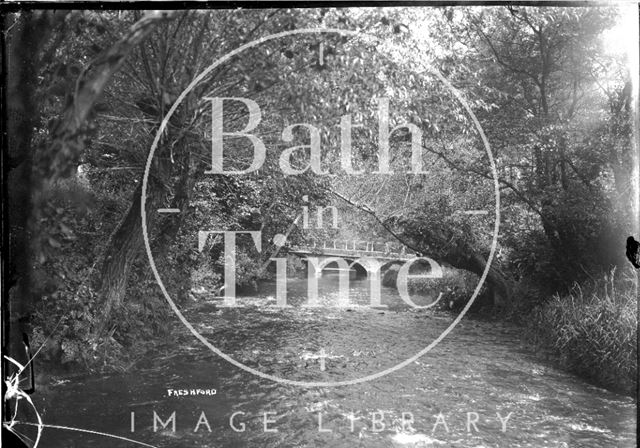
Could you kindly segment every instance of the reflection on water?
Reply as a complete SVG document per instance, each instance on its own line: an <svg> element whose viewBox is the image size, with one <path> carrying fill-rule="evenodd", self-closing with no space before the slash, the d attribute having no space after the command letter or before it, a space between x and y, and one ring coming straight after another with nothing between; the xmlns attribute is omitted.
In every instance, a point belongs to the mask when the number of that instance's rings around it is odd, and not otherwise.
<svg viewBox="0 0 640 448"><path fill-rule="evenodd" d="M517 329L498 323L479 322L465 318L449 335L429 353L403 369L368 383L332 388L304 388L280 384L251 375L214 355L175 322L175 341L146 362L147 368L133 373L108 376L89 376L58 382L36 398L45 423L77 427L112 433L160 447L317 447L410 447L414 446L493 447L635 447L635 405L633 400L592 386L575 377L544 364L520 343ZM290 280L287 289L289 308L275 307L275 284L260 284L260 291L237 298L241 308L222 309L210 303L197 303L185 315L210 342L235 359L262 372L298 381L340 381L369 375L388 368L414 355L436 338L451 323L455 315L409 309L394 290L382 288L384 310L368 308L369 292L366 280L351 282L348 307L334 307L339 301L336 277L323 277L319 289L321 308L302 307L306 300L306 281ZM130 447L132 443L55 429L45 430L43 447ZM190 395L190 389L216 389L216 395ZM187 395L167 397L167 389L185 390ZM412 298L423 306L435 297ZM175 433L169 418L175 411ZM158 417L154 432L154 411Z"/></svg>

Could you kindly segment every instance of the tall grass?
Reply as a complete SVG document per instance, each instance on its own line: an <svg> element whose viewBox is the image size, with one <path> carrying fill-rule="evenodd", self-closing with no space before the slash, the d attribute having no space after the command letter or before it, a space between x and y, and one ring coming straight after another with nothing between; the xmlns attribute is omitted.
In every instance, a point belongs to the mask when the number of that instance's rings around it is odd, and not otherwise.
<svg viewBox="0 0 640 448"><path fill-rule="evenodd" d="M633 277L635 273L616 277L615 270L602 279L581 285L576 284L567 295L555 295L546 303L534 310L530 322L537 343L552 349L559 358L564 367L601 385L621 392L632 394L636 392L637 370L637 279Z"/></svg>

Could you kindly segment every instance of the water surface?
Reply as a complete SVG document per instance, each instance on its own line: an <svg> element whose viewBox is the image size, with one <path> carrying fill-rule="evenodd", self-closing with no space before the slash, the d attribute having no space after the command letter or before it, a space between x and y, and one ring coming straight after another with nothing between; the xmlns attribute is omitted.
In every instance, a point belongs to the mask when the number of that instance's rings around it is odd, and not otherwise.
<svg viewBox="0 0 640 448"><path fill-rule="evenodd" d="M521 341L519 329L500 323L465 319L429 353L397 372L366 383L339 387L300 387L282 384L252 375L219 358L188 333L176 319L166 325L175 326L175 340L157 350L160 354L141 361L137 370L119 375L52 378L52 384L34 398L45 423L111 433L159 447L418 447L636 447L636 413L634 400L593 386L546 363ZM211 343L240 362L266 373L298 381L344 381L380 372L416 354L447 328L454 318L450 313L412 310L399 297L397 291L383 287L383 309L370 309L368 284L365 280L352 281L348 306L335 306L340 302L336 277L326 276L320 281L321 308L306 308L305 280L289 280L287 310L275 306L275 283L262 283L258 293L247 293L237 299L241 308L221 309L213 301L202 299L190 305L184 314ZM60 429L45 429L42 447L132 447L133 443ZM216 395L168 396L168 390L215 389ZM157 419L154 432L154 412L163 423L175 412L175 433L170 422L165 429ZM414 298L418 304L429 304L435 297Z"/></svg>

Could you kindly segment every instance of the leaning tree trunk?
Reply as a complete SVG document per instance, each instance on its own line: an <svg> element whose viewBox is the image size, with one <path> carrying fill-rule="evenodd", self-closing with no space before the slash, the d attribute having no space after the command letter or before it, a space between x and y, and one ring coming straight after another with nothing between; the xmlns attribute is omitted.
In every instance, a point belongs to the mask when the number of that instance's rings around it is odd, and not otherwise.
<svg viewBox="0 0 640 448"><path fill-rule="evenodd" d="M481 277L487 267L487 257L479 253L464 241L459 239L452 244L448 238L438 232L424 230L419 234L419 238L406 238L411 242L407 245L418 252L429 254L429 256L439 261L448 263L455 268L471 272ZM502 306L512 299L512 288L510 282L494 259L487 272L486 283L493 300L493 305Z"/></svg>
<svg viewBox="0 0 640 448"><path fill-rule="evenodd" d="M425 225L421 221L397 219L390 221L383 220L370 207L354 202L340 193L332 191L334 195L351 205L367 213L400 242L414 251L431 255L435 260L448 262L454 267L472 272L479 276L483 274L487 264L487 259L459 237L448 235L446 230L436 230ZM486 280L493 297L493 305L501 305L512 299L511 285L507 278L494 260L488 271ZM401 228L401 232L396 232L392 226Z"/></svg>
<svg viewBox="0 0 640 448"><path fill-rule="evenodd" d="M132 202L124 218L110 238L103 260L98 288L98 295L102 300L104 307L102 320L97 329L97 336L101 335L108 323L109 318L113 309L121 304L124 296L130 271L133 264L143 246L143 239L141 217L141 200L142 188L140 184L134 192Z"/></svg>
<svg viewBox="0 0 640 448"><path fill-rule="evenodd" d="M180 171L173 198L171 204L171 208L177 208L181 212L169 217L161 224L158 234L154 242L153 246L157 251L161 258L166 256L168 249L175 238L177 236L186 213L194 189L198 165L196 159L192 156L187 144L182 148L186 153Z"/></svg>
<svg viewBox="0 0 640 448"><path fill-rule="evenodd" d="M424 230L417 234L412 232L411 237L405 234L401 237L403 243L412 249L425 254L441 262L446 262L455 268L471 272L481 277L487 266L487 258L475 250L468 244L461 240L455 241L451 245L451 240L436 232ZM509 281L494 259L487 272L486 283L492 296L494 305L502 306L512 299L512 289Z"/></svg>
<svg viewBox="0 0 640 448"><path fill-rule="evenodd" d="M481 277L488 263L485 257L466 248L463 250L454 250L445 255L442 259L458 269L463 269L471 272ZM489 268L486 279L487 286L492 295L494 305L503 306L511 297L511 286L507 278L499 267L494 261Z"/></svg>
<svg viewBox="0 0 640 448"><path fill-rule="evenodd" d="M441 232L420 227L405 229L404 237L409 247L420 252L428 254L439 261L447 262L456 268L471 272L481 277L487 266L487 258L458 237L453 241ZM493 304L501 306L513 298L511 284L494 259L487 273L486 282L493 299Z"/></svg>
<svg viewBox="0 0 640 448"><path fill-rule="evenodd" d="M97 286L98 295L104 306L102 321L94 331L96 336L101 336L109 323L110 314L123 303L127 288L127 285L134 263L141 253L144 246L144 240L141 217L142 181L133 193L132 202L126 214L111 237L104 254ZM157 266L164 266L168 248L178 233L195 184L195 161L188 152L185 157L176 186L172 206L182 211L176 216L168 216L152 241ZM164 202L165 180L170 176L171 166L167 158L157 154L158 164L154 165L158 171L149 176L145 206L148 237L152 238L156 215L155 210ZM184 145L184 150L189 152L188 145ZM159 148L159 153L166 148Z"/></svg>
<svg viewBox="0 0 640 448"><path fill-rule="evenodd" d="M68 104L59 120L52 127L51 143L48 149L51 159L50 165L58 169L44 171L50 182L70 174L69 169L80 156L85 146L87 123L94 105L101 96L106 85L120 68L133 49L146 39L159 23L171 18L173 13L169 11L155 11L146 14L132 25L123 37L93 60L82 72L76 84L80 86L73 97L73 101ZM126 217L112 237L110 249L106 254L100 290L105 292L105 318L99 327L101 334L115 300L122 297L122 290L126 285L126 277L118 278L119 273L128 271L142 242L141 232L140 213L141 188L138 188Z"/></svg>
<svg viewBox="0 0 640 448"><path fill-rule="evenodd" d="M183 149L186 153L181 165L171 204L171 208L178 208L180 212L166 217L163 223L159 224L158 233L152 244L155 259L159 269L171 269L168 258L169 250L173 245L184 221L188 213L188 207L194 190L198 166L197 159L192 156L189 144L185 144ZM178 261L178 266L174 266L173 269L180 269L179 275L173 281L174 292L179 302L184 302L191 287L190 270L196 267L188 260L182 262Z"/></svg>

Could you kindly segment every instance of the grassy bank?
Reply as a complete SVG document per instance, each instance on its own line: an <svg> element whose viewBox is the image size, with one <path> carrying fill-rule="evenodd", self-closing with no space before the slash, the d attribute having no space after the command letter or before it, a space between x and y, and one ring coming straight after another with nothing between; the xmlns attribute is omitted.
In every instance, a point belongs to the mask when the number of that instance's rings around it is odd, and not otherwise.
<svg viewBox="0 0 640 448"><path fill-rule="evenodd" d="M638 305L636 273L628 269L623 273L612 271L609 275L576 285L566 294L556 294L545 300L545 296L535 284L525 281L516 284L513 293L513 301L505 308L487 308L490 318L505 319L525 328L526 339L538 348L552 354L562 368L577 374L593 383L615 391L631 395L635 395L638 374L637 365L637 315ZM409 290L413 293L434 294L434 300L438 292L443 292L443 299L438 307L457 311L462 308L473 292L478 280L475 275L445 266L442 279L413 279L409 284ZM397 272L388 271L383 280L387 287L395 284ZM475 308L479 309L484 302L490 302L484 293L479 295Z"/></svg>
<svg viewBox="0 0 640 448"><path fill-rule="evenodd" d="M624 276L612 274L602 279L581 285L576 284L568 294L554 296L545 303L535 308L530 314L529 331L535 343L542 347L549 348L555 353L563 367L590 380L599 385L628 394L635 394L637 377L637 291L634 278L628 274Z"/></svg>

